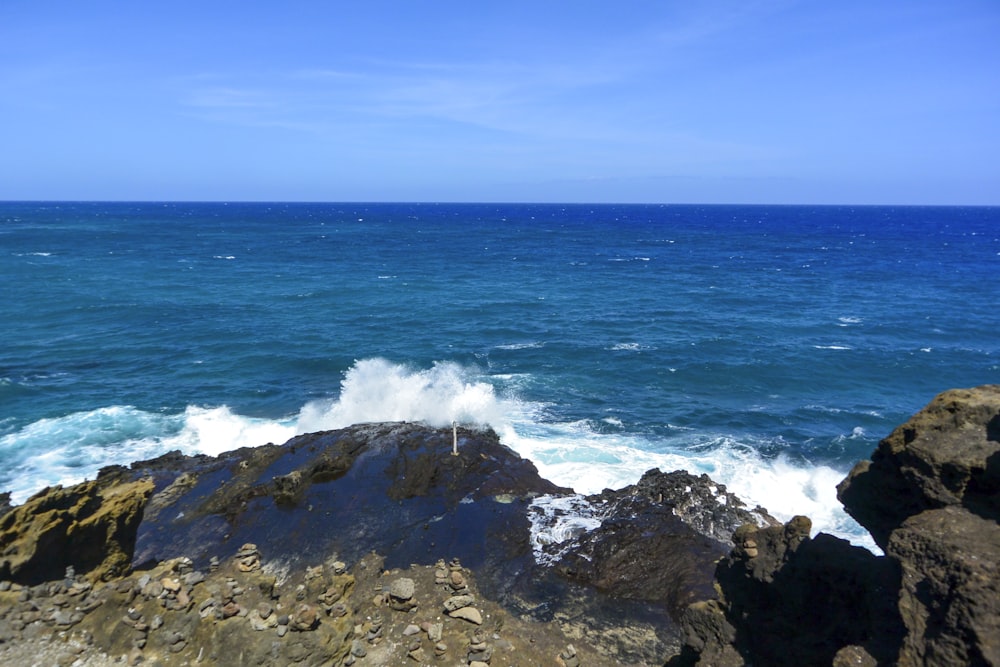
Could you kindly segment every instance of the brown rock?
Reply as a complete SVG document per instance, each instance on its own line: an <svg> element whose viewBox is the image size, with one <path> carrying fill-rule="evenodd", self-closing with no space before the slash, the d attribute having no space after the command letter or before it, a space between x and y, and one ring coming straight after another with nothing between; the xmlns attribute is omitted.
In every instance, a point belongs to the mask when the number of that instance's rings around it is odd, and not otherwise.
<svg viewBox="0 0 1000 667"><path fill-rule="evenodd" d="M120 482L120 470L113 468L103 470L96 480L65 488L58 486L44 489L0 518L0 579L32 585L42 581L61 579L69 566L77 573L85 574L92 580L107 579L125 574L130 568L142 511L154 488L152 480L147 479L126 483Z"/></svg>
<svg viewBox="0 0 1000 667"><path fill-rule="evenodd" d="M481 625L483 621L482 615L480 611L474 607L466 606L447 613L453 618L465 620L476 625Z"/></svg>
<svg viewBox="0 0 1000 667"><path fill-rule="evenodd" d="M893 530L909 517L927 510L958 504L981 516L995 520L1000 519L1000 385L988 385L972 389L950 390L938 395L923 409L881 441L869 461L861 461L838 487L838 496L848 512L870 531L878 544L884 549Z"/></svg>

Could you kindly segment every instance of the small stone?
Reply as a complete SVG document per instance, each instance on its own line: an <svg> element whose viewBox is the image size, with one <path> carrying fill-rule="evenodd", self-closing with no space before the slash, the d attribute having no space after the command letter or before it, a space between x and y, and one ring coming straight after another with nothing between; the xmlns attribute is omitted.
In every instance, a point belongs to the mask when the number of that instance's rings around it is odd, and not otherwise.
<svg viewBox="0 0 1000 667"><path fill-rule="evenodd" d="M461 571L452 571L450 575L450 585L453 589L458 590L465 588L466 584L464 576Z"/></svg>
<svg viewBox="0 0 1000 667"><path fill-rule="evenodd" d="M278 626L276 619L271 615L268 619L262 618L259 611L255 609L248 616L249 621L252 629L256 631L261 631Z"/></svg>
<svg viewBox="0 0 1000 667"><path fill-rule="evenodd" d="M277 628L277 633L278 637L283 637L287 634L288 630L288 626L286 625L279 625Z"/></svg>
<svg viewBox="0 0 1000 667"><path fill-rule="evenodd" d="M176 593L181 590L181 582L175 578L166 577L162 579L161 578L160 583L164 590L172 593Z"/></svg>
<svg viewBox="0 0 1000 667"><path fill-rule="evenodd" d="M295 631L308 631L314 629L319 623L320 618L318 610L315 606L307 604L301 604L296 609L291 619L290 628Z"/></svg>
<svg viewBox="0 0 1000 667"><path fill-rule="evenodd" d="M347 567L345 563L341 561L335 561L332 565L333 572L337 575L343 574L346 570Z"/></svg>
<svg viewBox="0 0 1000 667"><path fill-rule="evenodd" d="M62 610L55 612L52 616L52 620L57 626L64 627L69 627L82 620L82 614Z"/></svg>
<svg viewBox="0 0 1000 667"><path fill-rule="evenodd" d="M198 584L203 582L205 579L205 575L199 571L195 571L185 574L183 578L185 585L192 587Z"/></svg>
<svg viewBox="0 0 1000 667"><path fill-rule="evenodd" d="M437 642L434 647L434 651L435 655L439 657L444 655L448 652L448 647L445 643L441 642Z"/></svg>
<svg viewBox="0 0 1000 667"><path fill-rule="evenodd" d="M419 647L408 653L408 657L413 660L419 663L423 662L426 658L423 648Z"/></svg>
<svg viewBox="0 0 1000 667"><path fill-rule="evenodd" d="M367 654L367 650L363 641L356 639L352 641L350 655L359 658L364 658Z"/></svg>
<svg viewBox="0 0 1000 667"><path fill-rule="evenodd" d="M449 616L467 621L477 625L482 625L483 619L480 611L474 607L463 607L449 612Z"/></svg>
<svg viewBox="0 0 1000 667"><path fill-rule="evenodd" d="M230 618L240 613L241 607L236 602L230 601L221 607L222 618Z"/></svg>
<svg viewBox="0 0 1000 667"><path fill-rule="evenodd" d="M489 664L483 661L475 660L474 660L469 663L469 667L489 667Z"/></svg>
<svg viewBox="0 0 1000 667"><path fill-rule="evenodd" d="M189 596L185 590L182 589L177 592L176 598L176 602L178 607L182 609L187 608L191 601Z"/></svg>
<svg viewBox="0 0 1000 667"><path fill-rule="evenodd" d="M444 601L444 607L447 612L451 612L461 608L469 606L474 603L474 598L470 595L459 595L450 597Z"/></svg>
<svg viewBox="0 0 1000 667"><path fill-rule="evenodd" d="M413 597L415 590L415 585L413 580L409 578L403 577L392 581L389 592L391 597L404 601L408 601Z"/></svg>
<svg viewBox="0 0 1000 667"><path fill-rule="evenodd" d="M163 585L158 581L152 581L141 590L143 594L148 599L159 597L163 592Z"/></svg>
<svg viewBox="0 0 1000 667"><path fill-rule="evenodd" d="M419 626L413 624L409 624L404 628L403 632L403 636L410 636L418 634L422 631Z"/></svg>
<svg viewBox="0 0 1000 667"><path fill-rule="evenodd" d="M431 623L428 628L427 632L428 634L428 638L433 642L440 642L443 632L443 624L439 622L435 623Z"/></svg>

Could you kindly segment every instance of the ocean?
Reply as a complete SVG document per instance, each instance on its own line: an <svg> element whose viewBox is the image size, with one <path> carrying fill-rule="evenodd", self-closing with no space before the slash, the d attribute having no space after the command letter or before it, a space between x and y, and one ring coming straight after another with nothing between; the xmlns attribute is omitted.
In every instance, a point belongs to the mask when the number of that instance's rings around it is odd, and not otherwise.
<svg viewBox="0 0 1000 667"><path fill-rule="evenodd" d="M81 482L108 464L122 464L172 451L213 453L285 440L298 433L389 419L488 425L551 480L584 493L625 486L652 467L706 474L782 519L806 513L818 529L872 548L871 537L841 510L833 487L892 430L944 389L1000 382L1000 208L797 206L4 202L0 211L0 483L18 503L47 485Z"/></svg>

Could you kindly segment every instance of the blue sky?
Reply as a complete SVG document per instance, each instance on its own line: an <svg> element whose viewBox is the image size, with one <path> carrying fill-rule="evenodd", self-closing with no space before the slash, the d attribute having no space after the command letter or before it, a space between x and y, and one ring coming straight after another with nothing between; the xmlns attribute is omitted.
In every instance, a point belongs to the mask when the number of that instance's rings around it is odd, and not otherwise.
<svg viewBox="0 0 1000 667"><path fill-rule="evenodd" d="M1 0L0 13L0 199L197 200L1000 204L1000 3L995 0L627 1L437 2L231 1L113 2L98 0Z"/></svg>

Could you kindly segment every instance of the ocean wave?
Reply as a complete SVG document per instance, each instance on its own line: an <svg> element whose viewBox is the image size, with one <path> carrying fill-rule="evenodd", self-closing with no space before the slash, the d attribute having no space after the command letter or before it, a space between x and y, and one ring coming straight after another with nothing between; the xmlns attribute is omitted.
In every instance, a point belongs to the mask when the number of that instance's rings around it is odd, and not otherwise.
<svg viewBox="0 0 1000 667"><path fill-rule="evenodd" d="M635 483L649 468L706 473L752 506L759 504L783 521L799 513L812 517L814 528L874 549L870 536L846 515L836 498L836 485L846 473L823 465L806 466L780 456L773 459L762 454L760 444L724 434L708 434L687 428L676 428L669 440L628 432L618 417L552 423L546 404L520 399L526 379L519 375L513 383L483 374L479 368L443 361L424 369L377 358L357 360L344 374L337 397L310 402L293 415L278 419L253 418L235 413L229 407L189 407L179 414L148 412L129 406L115 406L38 421L0 439L0 488L10 490L17 503L46 485L74 483L94 476L102 466L158 456L172 450L213 455L241 447L283 442L299 433L344 427L361 422L414 421L440 427L456 422L492 427L506 445L534 463L543 477L584 495Z"/></svg>

